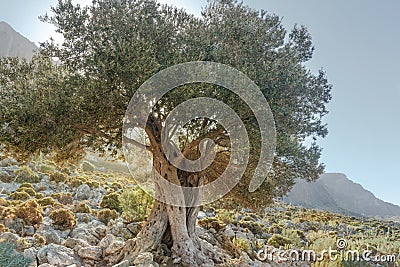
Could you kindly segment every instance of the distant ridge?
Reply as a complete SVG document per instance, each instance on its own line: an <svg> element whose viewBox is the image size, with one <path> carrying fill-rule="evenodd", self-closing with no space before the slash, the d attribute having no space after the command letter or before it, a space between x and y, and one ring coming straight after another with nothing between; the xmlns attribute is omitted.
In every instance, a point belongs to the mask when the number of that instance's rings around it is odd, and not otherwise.
<svg viewBox="0 0 400 267"><path fill-rule="evenodd" d="M35 44L14 30L7 22L1 21L0 24L0 57L16 57L25 58L29 60L31 59L37 47Z"/></svg>
<svg viewBox="0 0 400 267"><path fill-rule="evenodd" d="M309 183L298 178L294 187L282 201L307 208L314 208L333 212L348 215L394 219L400 218L400 206L395 205L381 200L377 198L369 191L365 189L359 184L355 183L347 178L346 175L338 173L327 173L322 175L317 181Z"/></svg>

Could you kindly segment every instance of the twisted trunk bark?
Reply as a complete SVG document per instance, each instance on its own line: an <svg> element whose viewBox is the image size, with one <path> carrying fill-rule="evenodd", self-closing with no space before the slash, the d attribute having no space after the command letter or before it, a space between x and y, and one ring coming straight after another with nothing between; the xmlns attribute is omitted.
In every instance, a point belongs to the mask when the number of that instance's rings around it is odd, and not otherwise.
<svg viewBox="0 0 400 267"><path fill-rule="evenodd" d="M135 240L128 241L124 251L123 259L132 260L140 253L148 251L156 250L160 244L165 243L170 246L173 258L181 258L181 266L189 266L193 267L200 266L214 266L213 260L208 256L211 252L202 245L202 241L197 236L195 232L197 214L200 208L196 207L187 208L168 205L156 200L152 211L140 233ZM177 169L160 153L153 153L153 163L154 171L156 171L165 179L174 184L186 186L186 176L181 183L179 178ZM154 181L156 185L156 194L169 194L160 185L155 175L153 174ZM191 180L191 186L198 186L200 180L198 176L194 176ZM191 200L202 196L190 196Z"/></svg>

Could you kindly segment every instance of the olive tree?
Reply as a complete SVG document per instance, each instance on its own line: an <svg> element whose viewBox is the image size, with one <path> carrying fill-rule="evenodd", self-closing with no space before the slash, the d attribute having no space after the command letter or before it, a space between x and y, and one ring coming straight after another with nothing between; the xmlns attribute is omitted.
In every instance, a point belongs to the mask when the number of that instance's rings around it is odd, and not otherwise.
<svg viewBox="0 0 400 267"><path fill-rule="evenodd" d="M192 172L179 169L169 161L162 145L162 132L169 114L182 102L199 97L207 97L221 100L234 110L246 127L250 144L249 161L242 179L229 194L230 198L236 199L242 203L263 205L275 197L285 194L291 187L295 178L314 180L323 172L324 166L319 161L321 150L315 140L327 136L327 127L321 119L327 114L326 104L331 100L331 87L323 72L313 73L304 65L314 54L310 35L304 26L295 26L288 34L278 16L255 10L233 0L218 0L209 2L198 18L174 7L160 5L154 0L94 0L91 6L83 7L72 4L71 0L60 0L42 20L54 25L65 40L59 45L50 40L41 44L41 54L30 63L13 60L1 60L0 77L1 90L11 102L2 99L1 116L2 134L0 139L10 153L59 152L60 158L76 157L88 149L99 152L107 151L121 156L123 122L129 102L140 86L157 72L180 63L195 61L210 61L222 63L241 71L256 83L270 106L275 120L276 134L276 149L271 171L257 192L249 193L248 187L259 159L261 134L258 123L251 109L240 97L220 86L205 83L187 84L170 91L154 104L145 124L141 124L147 140L142 146L152 155L154 170L168 181L179 186L195 187L212 182L226 169L231 153L231 137L221 124L211 118L196 118L185 124L178 136L177 148L187 159L196 160L203 154L215 153L215 161L204 170ZM155 250L163 243L170 247L174 255L181 257L183 266L198 266L211 265L221 259L196 236L195 228L198 206L179 207L156 200L148 220L136 239L129 241L121 256L131 260L141 252ZM46 57L57 57L62 64L57 67L45 62ZM213 147L201 142L206 138L213 141ZM156 194L162 194L162 188L156 187ZM21 69L30 74L21 77Z"/></svg>

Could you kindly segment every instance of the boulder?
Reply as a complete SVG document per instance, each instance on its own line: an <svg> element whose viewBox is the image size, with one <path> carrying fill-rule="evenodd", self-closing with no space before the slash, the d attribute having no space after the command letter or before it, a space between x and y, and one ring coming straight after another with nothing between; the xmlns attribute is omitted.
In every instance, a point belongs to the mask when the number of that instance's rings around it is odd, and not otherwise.
<svg viewBox="0 0 400 267"><path fill-rule="evenodd" d="M84 247L78 250L78 254L81 258L85 259L98 261L101 260L102 254L103 252L101 247L97 246L91 246L87 247Z"/></svg>
<svg viewBox="0 0 400 267"><path fill-rule="evenodd" d="M39 264L42 264L47 263L55 266L62 267L66 267L70 265L75 264L78 266L82 266L79 260L72 249L60 245L54 244L50 244L46 246L45 246L38 251L37 256L37 257Z"/></svg>

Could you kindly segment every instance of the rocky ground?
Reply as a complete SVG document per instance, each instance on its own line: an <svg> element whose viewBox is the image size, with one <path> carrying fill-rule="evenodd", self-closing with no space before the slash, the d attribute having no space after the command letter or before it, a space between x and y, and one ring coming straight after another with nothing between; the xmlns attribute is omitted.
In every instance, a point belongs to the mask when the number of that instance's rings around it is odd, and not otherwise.
<svg viewBox="0 0 400 267"><path fill-rule="evenodd" d="M123 261L120 256L127 242L131 242L140 230L151 202L148 198L137 192L133 181L124 175L97 171L91 164L85 163L78 168L59 169L48 163L38 162L22 166L12 159L5 159L0 162L0 243L12 244L21 257L32 259L30 266L50 267L55 266L165 266L172 265L179 266L179 259L170 259L171 253L167 247L162 247L157 251L140 254L133 262ZM224 261L218 265L225 266L266 266L311 265L306 262L278 262L276 258L261 262L257 256L257 251L264 249L282 248L299 250L310 249L321 251L329 246L335 247L338 238L346 238L349 248L362 247L368 244L375 254L386 253L399 254L400 244L400 224L363 218L346 217L326 212L304 209L278 203L262 211L254 212L248 209L223 208L219 202L203 209L198 216L198 236L223 255ZM384 265L387 263L379 262L373 264Z"/></svg>

